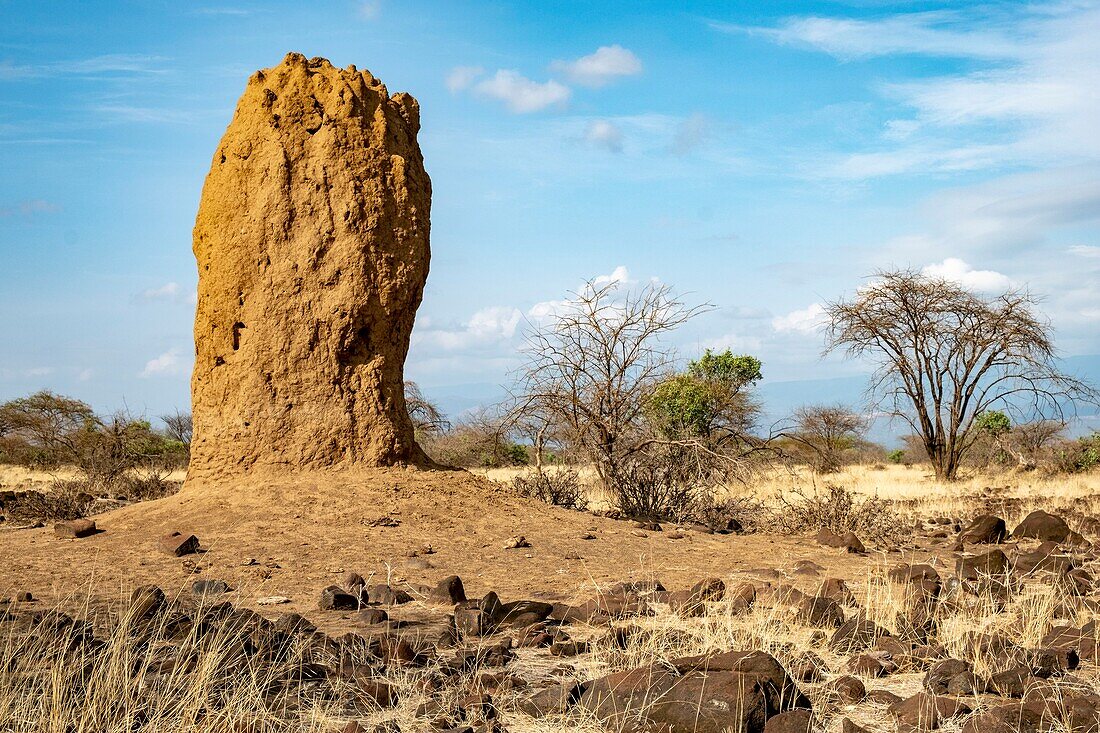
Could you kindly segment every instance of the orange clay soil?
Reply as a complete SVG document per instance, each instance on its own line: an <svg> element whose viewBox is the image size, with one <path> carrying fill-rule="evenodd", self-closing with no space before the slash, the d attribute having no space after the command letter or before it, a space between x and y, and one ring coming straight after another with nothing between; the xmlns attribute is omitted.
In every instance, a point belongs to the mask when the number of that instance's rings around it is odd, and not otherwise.
<svg viewBox="0 0 1100 733"><path fill-rule="evenodd" d="M393 468L310 474L309 478L249 478L249 487L218 488L190 483L176 496L129 506L94 517L102 533L79 540L57 538L51 528L0 531L0 597L28 589L45 604L70 604L88 599L116 599L136 585L153 583L176 592L198 579L222 579L238 590L233 602L267 612L296 611L314 619L321 590L352 570L373 583L433 585L446 575L459 574L471 598L495 589L503 599L534 598L568 601L591 593L596 585L625 580L658 578L670 589L686 587L706 576L754 575L763 568L789 572L796 561L810 559L825 567L825 575L860 581L878 564L929 560L930 552L847 555L803 537L709 535L687 530L678 540L673 532L642 532L632 523L561 509L516 496L509 489L465 472ZM171 557L159 548L159 538L174 531L197 534L204 552L183 558ZM289 604L260 609L257 598L287 596ZM518 534L527 538L530 548L503 549L507 541ZM428 543L435 552L409 557Z"/></svg>

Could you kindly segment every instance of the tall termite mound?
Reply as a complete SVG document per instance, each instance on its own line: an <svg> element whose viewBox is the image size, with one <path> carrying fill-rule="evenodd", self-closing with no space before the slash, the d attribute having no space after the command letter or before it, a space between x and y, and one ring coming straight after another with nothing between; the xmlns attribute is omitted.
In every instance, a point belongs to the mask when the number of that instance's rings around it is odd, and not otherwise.
<svg viewBox="0 0 1100 733"><path fill-rule="evenodd" d="M366 71L335 68L329 61L290 53L279 65L252 75L215 154L203 189L192 240L199 273L192 394L194 426L189 481L242 475L263 468L305 470L349 465L376 466L426 461L414 438L403 394L403 367L429 267L430 182L416 138L419 127L419 104L407 93L389 94L383 83Z"/></svg>

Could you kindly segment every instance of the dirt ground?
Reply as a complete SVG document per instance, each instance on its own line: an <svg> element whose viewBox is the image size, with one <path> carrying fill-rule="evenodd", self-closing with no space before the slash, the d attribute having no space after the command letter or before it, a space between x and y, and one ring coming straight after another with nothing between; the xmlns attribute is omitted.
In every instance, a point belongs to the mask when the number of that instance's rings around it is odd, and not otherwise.
<svg viewBox="0 0 1100 733"><path fill-rule="evenodd" d="M237 601L249 607L263 597L284 596L292 600L277 610L316 611L320 590L352 570L375 582L431 585L447 575L459 574L472 598L494 589L504 598L570 599L591 592L596 584L658 577L668 588L687 587L701 578L792 568L798 560L814 560L830 575L856 579L878 562L927 561L943 551L931 548L853 556L800 537L712 535L691 531L642 531L632 523L557 508L513 495L507 487L468 473L391 469L354 473L336 472L300 481L286 478L253 479L229 488L186 486L178 495L129 506L94 517L102 533L78 540L56 538L51 527L0 531L0 597L27 590L47 604L91 596L117 597L136 585L149 584L181 588L198 578L222 579L238 590ZM175 531L198 535L204 552L180 559L159 550L160 537ZM532 546L520 549L503 549L508 540L521 534Z"/></svg>

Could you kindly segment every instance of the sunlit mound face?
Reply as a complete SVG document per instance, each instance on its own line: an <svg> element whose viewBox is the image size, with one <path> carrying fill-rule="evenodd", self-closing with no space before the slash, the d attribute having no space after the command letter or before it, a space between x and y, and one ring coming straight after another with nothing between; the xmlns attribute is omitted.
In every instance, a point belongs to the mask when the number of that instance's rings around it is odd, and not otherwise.
<svg viewBox="0 0 1100 733"><path fill-rule="evenodd" d="M421 460L402 398L403 368L416 310L421 300L429 262L430 184L416 140L419 121L417 102L407 95L389 96L383 84L366 72L335 69L327 61L291 54L278 66L253 75L216 153L205 185L193 236L200 279L195 328L196 362L192 385L195 428L191 476L248 471L263 465L300 469L349 463L379 465Z"/></svg>

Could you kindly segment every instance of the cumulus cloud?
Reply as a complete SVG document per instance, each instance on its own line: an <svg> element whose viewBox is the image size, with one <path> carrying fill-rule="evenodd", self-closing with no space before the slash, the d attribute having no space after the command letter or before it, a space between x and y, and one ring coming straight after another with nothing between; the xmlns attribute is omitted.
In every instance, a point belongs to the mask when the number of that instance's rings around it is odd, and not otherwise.
<svg viewBox="0 0 1100 733"><path fill-rule="evenodd" d="M630 279L630 274L627 266L619 265L611 273L599 275L592 279L592 283L596 288L613 283L630 285L637 281Z"/></svg>
<svg viewBox="0 0 1100 733"><path fill-rule="evenodd" d="M643 68L640 60L634 53L618 44L598 48L595 52L572 61L556 61L551 64L551 69L562 73L573 82L585 86L599 88L618 78L640 74Z"/></svg>
<svg viewBox="0 0 1100 733"><path fill-rule="evenodd" d="M981 292L986 292L1009 289L1014 286L1012 280L1001 273L991 270L976 270L960 258L947 258L943 262L926 266L922 270L922 274L927 276L955 282L966 288Z"/></svg>
<svg viewBox="0 0 1100 733"><path fill-rule="evenodd" d="M492 77L483 80L474 85L473 90L482 96L503 102L509 110L515 113L528 113L540 111L549 107L565 105L571 95L571 89L556 81L536 82L513 70L497 70Z"/></svg>
<svg viewBox="0 0 1100 733"><path fill-rule="evenodd" d="M148 361L139 375L140 378L148 378L154 376L174 374L178 374L182 366L181 352L179 348L175 347Z"/></svg>
<svg viewBox="0 0 1100 733"><path fill-rule="evenodd" d="M484 68L477 66L458 66L451 69L446 78L446 85L449 91L453 94L463 91L469 88L475 80L484 74Z"/></svg>
<svg viewBox="0 0 1100 733"><path fill-rule="evenodd" d="M611 152L618 153L623 151L623 135L621 129L615 124L607 120L595 120L590 122L585 131L585 140L595 146L603 148Z"/></svg>
<svg viewBox="0 0 1100 733"><path fill-rule="evenodd" d="M823 327L825 322L825 309L821 303L814 303L805 308L792 311L785 315L779 316L772 319L772 326L775 331L782 333L813 333Z"/></svg>

